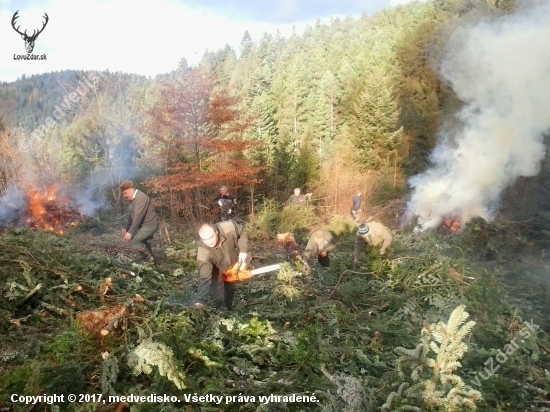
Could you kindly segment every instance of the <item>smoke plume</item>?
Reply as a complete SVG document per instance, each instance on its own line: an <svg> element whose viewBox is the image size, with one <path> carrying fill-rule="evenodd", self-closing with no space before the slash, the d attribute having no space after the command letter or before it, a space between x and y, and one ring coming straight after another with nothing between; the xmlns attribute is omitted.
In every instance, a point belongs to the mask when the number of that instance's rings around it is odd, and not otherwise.
<svg viewBox="0 0 550 412"><path fill-rule="evenodd" d="M85 181L73 190L74 194L74 202L80 211L87 216L95 216L100 209L106 209L110 207L106 194L110 191L112 195L114 190L118 194L118 186L122 181L134 179L142 177L137 169L134 159L137 155L137 151L133 146L131 139L126 136L120 136L120 141L110 152L110 163L111 167L108 169L103 166L95 168L87 177Z"/></svg>
<svg viewBox="0 0 550 412"><path fill-rule="evenodd" d="M52 199L60 205L77 210L85 216L90 217L96 216L100 209L109 209L111 205L107 195L111 193L111 199L118 194L118 186L123 180L141 178L143 174L138 172L134 159L137 153L129 136L119 136L119 142L109 149L109 167L100 164L87 173L82 182L63 181L59 173L48 174L37 174L29 169L21 172L17 180L10 183L0 196L0 229L8 227L28 226L30 199L34 191L42 198L48 193L56 194ZM32 153L26 152L22 154L26 164L33 164L34 160ZM43 145L52 145L60 154L62 149L58 141L46 141ZM57 158L50 158L51 167L54 172L60 169ZM55 151L50 148L46 152L51 153Z"/></svg>
<svg viewBox="0 0 550 412"><path fill-rule="evenodd" d="M40 215L60 214L64 207L68 210L75 210L87 217L96 216L99 210L109 208L119 203L118 186L123 180L145 178L145 170L138 170L134 160L138 155L132 130L137 129L137 123L124 124L121 120L130 117L122 108L130 105L126 99L125 94L113 86L117 81L120 87L121 78L114 78L98 72L83 72L76 76L71 74L66 79L60 74L58 79L67 93L59 96L52 114L33 131L25 131L21 128L11 132L19 152L5 163L18 172L6 182L7 187L0 192L0 228L28 225L30 215L34 214L32 206L37 203L48 203L49 210L38 208ZM101 136L90 129L86 139L69 147L64 147L67 142L63 135L69 136L88 123L101 124ZM93 168L89 166L90 158L79 163L79 155L99 156ZM111 101L111 106L116 113L103 113L110 111L97 108L100 102L104 106L106 101ZM67 156L76 163L69 169L79 177L67 173ZM84 119L93 119L82 121L78 128L71 128L71 124ZM96 101L97 94L90 91L93 87L101 96L101 102ZM53 210L59 204L60 210ZM130 83L122 86L130 88ZM92 154L100 147L98 153Z"/></svg>
<svg viewBox="0 0 550 412"><path fill-rule="evenodd" d="M462 224L478 216L490 221L495 217L501 192L518 177L537 175L545 152L543 137L550 127L550 24L550 3L546 3L490 22L484 22L459 29L452 35L439 70L441 75L465 105L448 124L453 124L442 129L438 145L431 156L432 167L425 172L411 178L409 184L413 190L407 209L407 216L418 216L417 232L437 227L445 216L460 219Z"/></svg>
<svg viewBox="0 0 550 412"><path fill-rule="evenodd" d="M0 226L5 225L20 226L22 217L21 219L20 211L26 207L26 203L25 196L21 188L13 186L8 186L0 198Z"/></svg>

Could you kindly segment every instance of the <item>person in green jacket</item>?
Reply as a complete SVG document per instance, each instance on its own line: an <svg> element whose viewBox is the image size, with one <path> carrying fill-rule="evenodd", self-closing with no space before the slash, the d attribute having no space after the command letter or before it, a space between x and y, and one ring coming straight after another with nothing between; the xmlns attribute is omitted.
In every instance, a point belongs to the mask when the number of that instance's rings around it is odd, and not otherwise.
<svg viewBox="0 0 550 412"><path fill-rule="evenodd" d="M354 266L358 266L358 260L361 249L368 247L376 247L380 245L380 254L381 256L385 255L387 249L390 245L393 238L390 230L380 223L375 221L361 224L356 233L353 256L353 262Z"/></svg>
<svg viewBox="0 0 550 412"><path fill-rule="evenodd" d="M306 204L307 204L307 202L311 201L312 193L308 193L304 195L301 194L301 189L299 188L295 188L293 193L289 198L287 202L289 206L302 206Z"/></svg>
<svg viewBox="0 0 550 412"><path fill-rule="evenodd" d="M124 199L130 202L129 213L125 229L122 232L124 240L128 242L131 248L137 250L143 259L149 263L154 263L154 258L151 246L151 241L154 234L158 231L159 225L159 220L149 197L141 191L135 188L133 182L129 181L123 181L119 187L120 192Z"/></svg>
<svg viewBox="0 0 550 412"><path fill-rule="evenodd" d="M231 220L213 224L204 223L199 229L200 240L197 253L197 264L199 279L197 294L194 304L197 307L202 307L207 303L209 293L213 299L213 307L219 307L224 306L231 310L235 289L235 284L231 282L224 282L223 274L237 262L241 262L241 269L245 269L248 262L248 237L243 226Z"/></svg>
<svg viewBox="0 0 550 412"><path fill-rule="evenodd" d="M309 260L313 256L317 256L318 261L321 266L325 269L329 266L330 262L329 256L329 252L335 248L334 239L330 231L324 230L317 230L311 234L307 245L304 251L303 255L305 259Z"/></svg>

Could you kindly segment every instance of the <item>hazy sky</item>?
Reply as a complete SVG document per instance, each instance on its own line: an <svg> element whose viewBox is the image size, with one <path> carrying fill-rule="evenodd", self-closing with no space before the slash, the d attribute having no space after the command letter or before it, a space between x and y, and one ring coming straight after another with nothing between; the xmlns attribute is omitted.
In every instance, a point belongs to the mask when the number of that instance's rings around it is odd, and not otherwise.
<svg viewBox="0 0 550 412"><path fill-rule="evenodd" d="M192 65L198 63L206 50L216 51L228 44L238 53L244 32L248 30L255 42L266 32L275 34L278 29L282 37L288 37L294 28L297 34L301 35L306 25L313 25L318 18L323 22L329 22L331 17L351 15L371 14L380 9L406 3L410 0L313 0L159 0L152 2L125 0L0 0L0 81L14 81L23 74L28 75L45 72L71 69L78 70L101 70L122 71L150 76L175 70L182 56ZM25 43L12 27L11 20L17 9L20 13L16 24L23 33L26 29L29 35L42 27L44 13L48 14L49 22L36 41L33 54L38 55L46 54L48 60L15 60L13 55L26 55Z"/></svg>

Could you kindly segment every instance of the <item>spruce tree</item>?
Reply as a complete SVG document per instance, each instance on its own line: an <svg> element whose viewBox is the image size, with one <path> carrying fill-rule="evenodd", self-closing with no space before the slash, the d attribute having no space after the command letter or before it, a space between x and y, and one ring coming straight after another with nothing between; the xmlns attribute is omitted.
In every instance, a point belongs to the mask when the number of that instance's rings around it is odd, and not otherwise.
<svg viewBox="0 0 550 412"><path fill-rule="evenodd" d="M357 162L364 169L379 169L383 163L395 155L395 151L401 141L402 129L399 125L400 110L388 86L383 74L379 71L371 76L364 90L361 94L355 106L355 118L356 134L353 140L357 151Z"/></svg>

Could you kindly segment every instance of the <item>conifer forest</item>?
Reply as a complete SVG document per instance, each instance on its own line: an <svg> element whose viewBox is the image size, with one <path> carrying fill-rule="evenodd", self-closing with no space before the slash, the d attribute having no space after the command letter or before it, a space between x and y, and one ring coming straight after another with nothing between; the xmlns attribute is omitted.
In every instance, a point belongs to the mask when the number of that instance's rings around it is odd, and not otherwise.
<svg viewBox="0 0 550 412"><path fill-rule="evenodd" d="M550 141L550 3L542 0L433 0L413 2L356 18L335 18L288 37L266 34L256 40L245 30L239 50L206 51L198 65L189 65L184 56L171 73L150 77L111 71L65 71L31 75L0 86L0 411L68 412L223 411L263 412L464 411L550 411L550 161L546 155ZM232 219L248 236L249 270L278 264L278 269L236 282L233 308L194 305L200 281L197 266L200 225L222 220L218 197L223 184L236 199ZM150 197L161 225L152 238L153 263L139 255L122 237L130 209L118 186L128 180ZM310 236L320 230L333 236L329 262L308 254ZM377 244L373 222L381 223L392 234L389 246ZM351 215L353 197L360 192L361 205L356 216ZM291 204L294 188L301 188L300 204Z"/></svg>

